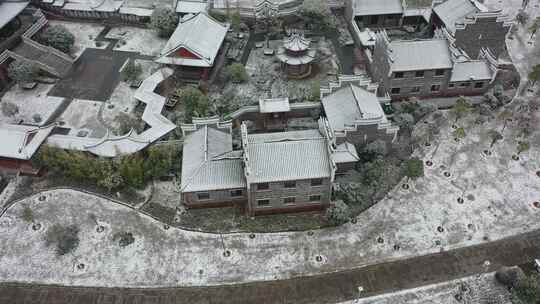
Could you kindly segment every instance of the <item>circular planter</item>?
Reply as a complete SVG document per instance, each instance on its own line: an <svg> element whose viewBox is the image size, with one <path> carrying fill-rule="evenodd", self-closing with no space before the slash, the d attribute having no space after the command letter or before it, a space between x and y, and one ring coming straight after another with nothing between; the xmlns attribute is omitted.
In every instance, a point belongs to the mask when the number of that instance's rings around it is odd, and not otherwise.
<svg viewBox="0 0 540 304"><path fill-rule="evenodd" d="M351 218L351 222L352 224L356 224L357 223L357 219L355 218L353 218L352 220Z"/></svg>
<svg viewBox="0 0 540 304"><path fill-rule="evenodd" d="M249 238L252 239L254 239L256 237L254 233L250 233L252 234L249 234Z"/></svg>
<svg viewBox="0 0 540 304"><path fill-rule="evenodd" d="M84 270L85 268L85 264L83 263L78 263L80 264L76 264L78 265L76 266L78 270Z"/></svg>
<svg viewBox="0 0 540 304"><path fill-rule="evenodd" d="M170 228L171 227L167 224L166 223L163 227L164 230L169 230Z"/></svg>
<svg viewBox="0 0 540 304"><path fill-rule="evenodd" d="M514 154L513 156L512 154L512 160L517 161L520 159L518 155Z"/></svg>
<svg viewBox="0 0 540 304"><path fill-rule="evenodd" d="M473 230L474 229L474 225L472 224L468 224L467 226L469 230Z"/></svg>
<svg viewBox="0 0 540 304"><path fill-rule="evenodd" d="M320 263L320 262L324 261L323 260L322 256L318 255L315 257L315 260Z"/></svg>
<svg viewBox="0 0 540 304"><path fill-rule="evenodd" d="M457 300L456 301L460 302L464 299L463 298L461 294L457 294L453 297Z"/></svg>
<svg viewBox="0 0 540 304"><path fill-rule="evenodd" d="M231 253L229 250L225 250L223 253L223 256L226 257L230 257Z"/></svg>
<svg viewBox="0 0 540 304"><path fill-rule="evenodd" d="M382 237L378 237L377 239L377 243L381 243L380 244L384 243L384 239Z"/></svg>
<svg viewBox="0 0 540 304"><path fill-rule="evenodd" d="M116 106L114 104L110 104L106 107L109 109L112 109Z"/></svg>
<svg viewBox="0 0 540 304"><path fill-rule="evenodd" d="M535 201L534 203L533 201L533 205L535 208L539 208L540 210L540 201Z"/></svg>
<svg viewBox="0 0 540 304"><path fill-rule="evenodd" d="M433 162L429 160L428 161L427 160L425 164L427 165L425 166L431 167L433 164Z"/></svg>
<svg viewBox="0 0 540 304"><path fill-rule="evenodd" d="M441 233L444 232L444 228L442 226L438 226L437 229L437 231Z"/></svg>
<svg viewBox="0 0 540 304"><path fill-rule="evenodd" d="M460 198L457 198L457 201L459 204L463 204L464 203L464 199L462 197L458 197Z"/></svg>
<svg viewBox="0 0 540 304"><path fill-rule="evenodd" d="M456 137L454 139L455 142L460 142L460 139Z"/></svg>
<svg viewBox="0 0 540 304"><path fill-rule="evenodd" d="M310 236L311 236L315 233L313 231L309 231L306 233Z"/></svg>
<svg viewBox="0 0 540 304"><path fill-rule="evenodd" d="M483 151L484 155L489 156L493 155L491 154L493 153L489 150L485 150Z"/></svg>
<svg viewBox="0 0 540 304"><path fill-rule="evenodd" d="M201 269L198 271L199 275L201 275L205 272Z"/></svg>
<svg viewBox="0 0 540 304"><path fill-rule="evenodd" d="M536 174L539 178L540 176L540 171L536 171Z"/></svg>
<svg viewBox="0 0 540 304"><path fill-rule="evenodd" d="M393 248L395 251L399 251L401 249L400 245L396 244L393 246Z"/></svg>
<svg viewBox="0 0 540 304"><path fill-rule="evenodd" d="M410 188L409 184L402 184L402 189L407 190Z"/></svg>
<svg viewBox="0 0 540 304"><path fill-rule="evenodd" d="M39 196L38 200L42 202L46 200L46 196L42 195L40 196Z"/></svg>
<svg viewBox="0 0 540 304"><path fill-rule="evenodd" d="M450 127L452 127L452 129L457 129L458 127L458 126L454 124Z"/></svg>
<svg viewBox="0 0 540 304"><path fill-rule="evenodd" d="M96 228L96 232L98 233L102 233L105 229L105 227L101 225L100 225Z"/></svg>
<svg viewBox="0 0 540 304"><path fill-rule="evenodd" d="M441 241L440 240L436 240L435 243L438 247L439 246L441 245Z"/></svg>
<svg viewBox="0 0 540 304"><path fill-rule="evenodd" d="M422 123L427 124L428 124L430 123L426 120Z"/></svg>
<svg viewBox="0 0 540 304"><path fill-rule="evenodd" d="M34 223L32 226L32 230L37 231L41 229L42 227L43 226L39 223Z"/></svg>
<svg viewBox="0 0 540 304"><path fill-rule="evenodd" d="M444 174L444 176L448 178L449 177L451 177L451 173L447 171L445 171Z"/></svg>
<svg viewBox="0 0 540 304"><path fill-rule="evenodd" d="M425 146L427 147L431 146L431 143L429 142L425 142Z"/></svg>

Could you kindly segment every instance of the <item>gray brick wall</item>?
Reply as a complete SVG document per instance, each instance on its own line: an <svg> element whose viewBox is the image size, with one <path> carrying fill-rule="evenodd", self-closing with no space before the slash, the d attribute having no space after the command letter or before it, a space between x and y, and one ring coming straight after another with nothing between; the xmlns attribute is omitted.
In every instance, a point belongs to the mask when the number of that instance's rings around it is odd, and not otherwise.
<svg viewBox="0 0 540 304"><path fill-rule="evenodd" d="M275 182L269 183L269 190L257 190L257 184L251 184L249 188L249 203L252 211L257 213L257 210L272 209L295 208L312 205L323 203L324 204L330 204L331 184L329 178L324 178L321 186L311 186L311 180L297 180L295 188L284 188L284 182ZM257 201L260 199L269 199L271 203L267 206L259 207ZM312 195L321 195L321 202L310 202L308 197ZM295 203L288 205L282 201L287 197L295 197Z"/></svg>
<svg viewBox="0 0 540 304"><path fill-rule="evenodd" d="M207 205L219 204L224 203L231 203L246 201L247 199L247 189L234 189L218 190L210 191L192 192L188 192L182 193L182 202L189 207L203 207ZM210 199L198 200L198 193L207 193L210 195ZM231 190L242 190L242 196L236 197L231 196Z"/></svg>

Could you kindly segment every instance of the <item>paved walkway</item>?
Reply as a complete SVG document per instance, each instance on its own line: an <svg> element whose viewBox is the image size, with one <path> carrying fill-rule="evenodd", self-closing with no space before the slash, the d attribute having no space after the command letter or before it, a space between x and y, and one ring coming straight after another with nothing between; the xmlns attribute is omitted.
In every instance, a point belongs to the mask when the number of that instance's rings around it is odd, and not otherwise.
<svg viewBox="0 0 540 304"><path fill-rule="evenodd" d="M482 272L492 271L503 265L517 265L530 262L534 258L540 256L540 230L510 238L475 246L387 263L373 265L353 270L316 276L277 281L207 287L148 289L91 288L13 284L5 283L0 285L0 303L21 304L61 304L66 303L89 304L125 304L216 303L311 303L332 303L385 293L460 278ZM364 292L358 291L361 286Z"/></svg>

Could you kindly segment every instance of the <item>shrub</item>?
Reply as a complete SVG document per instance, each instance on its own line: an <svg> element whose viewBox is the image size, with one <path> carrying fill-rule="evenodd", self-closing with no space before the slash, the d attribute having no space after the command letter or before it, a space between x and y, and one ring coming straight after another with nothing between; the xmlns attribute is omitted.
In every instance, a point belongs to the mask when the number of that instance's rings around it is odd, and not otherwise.
<svg viewBox="0 0 540 304"><path fill-rule="evenodd" d="M45 45L50 46L61 51L65 53L69 53L74 44L75 38L73 34L69 32L67 28L61 25L54 25L46 28L42 34L38 38L41 43Z"/></svg>
<svg viewBox="0 0 540 304"><path fill-rule="evenodd" d="M203 117L209 114L209 102L208 97L203 94L199 89L189 86L182 88L178 89L176 93L180 100L184 104L185 110L185 117L187 122L190 122L193 116L198 117Z"/></svg>
<svg viewBox="0 0 540 304"><path fill-rule="evenodd" d="M32 118L35 123L39 123L43 120L42 119L41 115L36 113L36 114L33 115Z"/></svg>
<svg viewBox="0 0 540 304"><path fill-rule="evenodd" d="M540 297L540 277L537 273L529 276L522 279L517 282L517 286L513 290L513 296L519 300L514 302L521 304L538 304Z"/></svg>
<svg viewBox="0 0 540 304"><path fill-rule="evenodd" d="M12 103L8 102L2 102L1 105L1 110L3 114L4 115L10 117L15 115L19 113L19 109L18 106Z"/></svg>
<svg viewBox="0 0 540 304"><path fill-rule="evenodd" d="M347 205L342 201L336 201L333 205L328 208L327 209L325 215L326 220L331 224L336 226L339 225L346 223L350 218L351 214L349 206Z"/></svg>
<svg viewBox="0 0 540 304"><path fill-rule="evenodd" d="M33 223L34 221L34 214L32 210L29 206L24 206L21 217L25 222Z"/></svg>
<svg viewBox="0 0 540 304"><path fill-rule="evenodd" d="M518 154L519 154L526 151L530 149L530 143L526 141L519 141L517 147Z"/></svg>
<svg viewBox="0 0 540 304"><path fill-rule="evenodd" d="M61 226L60 224L55 224L48 229L45 236L46 246L55 245L56 247L56 253L59 255L64 255L71 252L77 248L80 242L78 234L79 234L79 227L75 225L65 226Z"/></svg>
<svg viewBox="0 0 540 304"><path fill-rule="evenodd" d="M176 27L178 22L178 18L176 14L172 9L168 8L156 8L153 12L151 18L151 25L157 32L160 37L167 38L171 36L174 31Z"/></svg>
<svg viewBox="0 0 540 304"><path fill-rule="evenodd" d="M8 68L8 76L15 81L19 83L32 82L38 74L39 69L32 63L28 61L22 61L18 60L11 63Z"/></svg>
<svg viewBox="0 0 540 304"><path fill-rule="evenodd" d="M507 287L511 287L512 288L516 287L521 280L525 277L525 275L521 268L517 267L502 267L502 268L497 271L496 270L495 276L496 280Z"/></svg>
<svg viewBox="0 0 540 304"><path fill-rule="evenodd" d="M120 247L125 247L133 243L134 243L135 239L132 233L130 232L119 232L114 235L113 238L114 241L118 241L118 243Z"/></svg>
<svg viewBox="0 0 540 304"><path fill-rule="evenodd" d="M248 79L248 75L245 69L244 65L243 65L239 63L234 63L228 66L227 66L225 71L228 78L234 83L242 83L247 81Z"/></svg>
<svg viewBox="0 0 540 304"><path fill-rule="evenodd" d="M404 162L404 171L405 175L409 178L416 179L416 178L424 176L424 166L423 161L417 158L412 158Z"/></svg>
<svg viewBox="0 0 540 304"><path fill-rule="evenodd" d="M142 73L142 69L141 65L137 63L133 60L128 60L128 62L122 71L122 76L125 81L134 81L138 80L141 73Z"/></svg>
<svg viewBox="0 0 540 304"><path fill-rule="evenodd" d="M320 96L321 94L320 89L321 85L319 80L315 80L311 82L310 89L310 99L308 100L316 102L320 101Z"/></svg>
<svg viewBox="0 0 540 304"><path fill-rule="evenodd" d="M209 15L213 18L220 22L224 22L227 21L227 15L219 10L212 9L210 10L209 11Z"/></svg>

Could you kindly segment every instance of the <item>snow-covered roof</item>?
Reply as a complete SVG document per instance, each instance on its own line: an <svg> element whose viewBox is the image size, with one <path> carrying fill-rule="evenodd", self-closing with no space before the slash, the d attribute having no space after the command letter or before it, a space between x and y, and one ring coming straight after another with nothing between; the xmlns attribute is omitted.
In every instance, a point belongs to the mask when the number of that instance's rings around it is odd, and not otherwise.
<svg viewBox="0 0 540 304"><path fill-rule="evenodd" d="M298 33L292 33L291 35L285 38L284 37L283 47L288 50L291 51L297 52L306 50L310 47L311 41L303 36L302 34Z"/></svg>
<svg viewBox="0 0 540 304"><path fill-rule="evenodd" d="M479 7L475 4L473 0L449 0L434 7L434 11L444 24L445 26L451 33L455 33L456 27L456 23L463 23L464 18L470 15L480 12Z"/></svg>
<svg viewBox="0 0 540 304"><path fill-rule="evenodd" d="M322 98L322 102L327 118L329 124L334 131L341 131L345 129L349 126L353 126L357 123L362 123L363 120L374 124L382 122L386 122L386 118L377 95L353 84L349 84Z"/></svg>
<svg viewBox="0 0 540 304"><path fill-rule="evenodd" d="M251 134L247 135L247 143L243 143L247 150L246 165L247 179L250 184L255 183L270 182L290 180L301 180L305 179L330 177L332 173L331 160L329 156L328 144L326 139L320 134L318 130L306 130L304 131L295 131L274 133L258 134Z"/></svg>
<svg viewBox="0 0 540 304"><path fill-rule="evenodd" d="M28 6L29 2L30 1L12 2L1 2L0 0L0 29L2 28L8 23L12 20L18 15Z"/></svg>
<svg viewBox="0 0 540 304"><path fill-rule="evenodd" d="M409 71L422 70L445 69L452 68L453 65L447 40L443 39L430 39L428 40L414 40L392 41L389 46L390 63L392 71Z"/></svg>
<svg viewBox="0 0 540 304"><path fill-rule="evenodd" d="M310 49L305 53L299 56L295 56L289 55L284 47L280 47L276 55L277 57L280 61L289 65L297 65L306 64L310 63L314 61L316 57L316 50L314 49Z"/></svg>
<svg viewBox="0 0 540 304"><path fill-rule="evenodd" d="M399 14L403 13L403 8L401 0L353 0L354 16L382 15L389 14Z"/></svg>
<svg viewBox="0 0 540 304"><path fill-rule="evenodd" d="M473 61L456 62L453 69L450 81L453 82L467 81L476 80L489 80L493 77L493 72L490 68L488 62L481 60L471 60Z"/></svg>
<svg viewBox="0 0 540 304"><path fill-rule="evenodd" d="M179 0L176 6L176 12L185 14L189 13L194 14L201 12L203 12L207 10L208 4L206 1L187 0Z"/></svg>
<svg viewBox="0 0 540 304"><path fill-rule="evenodd" d="M340 145L338 145L336 149L333 151L332 156L333 161L337 164L344 163L353 163L359 161L359 157L358 156L357 151L354 145L348 142L345 142Z"/></svg>
<svg viewBox="0 0 540 304"><path fill-rule="evenodd" d="M118 11L123 4L125 0L69 0L64 4L63 9L70 10L90 11L109 12L113 12Z"/></svg>
<svg viewBox="0 0 540 304"><path fill-rule="evenodd" d="M209 16L204 11L195 15L186 15L180 22L161 53L161 56L156 61L160 63L176 65L203 67L209 67L213 66L214 61L225 38L230 25L221 23ZM184 48L199 57L199 59L170 56L180 48Z"/></svg>
<svg viewBox="0 0 540 304"><path fill-rule="evenodd" d="M186 125L182 126L183 132L190 132L184 137L183 149L181 191L186 192L207 191L225 189L246 188L246 183L243 171L242 160L241 155L232 151L232 143L231 128L230 124L220 125L219 119L209 120L199 120L195 119L191 125Z"/></svg>
<svg viewBox="0 0 540 304"><path fill-rule="evenodd" d="M15 159L28 160L32 157L37 150L50 134L55 126L55 124L44 127L40 127L21 125L2 124L0 127L0 138L2 143L0 146L0 157L13 158Z"/></svg>
<svg viewBox="0 0 540 304"><path fill-rule="evenodd" d="M289 98L274 98L272 99L260 99L259 102L259 111L262 113L268 113L289 112L290 110Z"/></svg>

